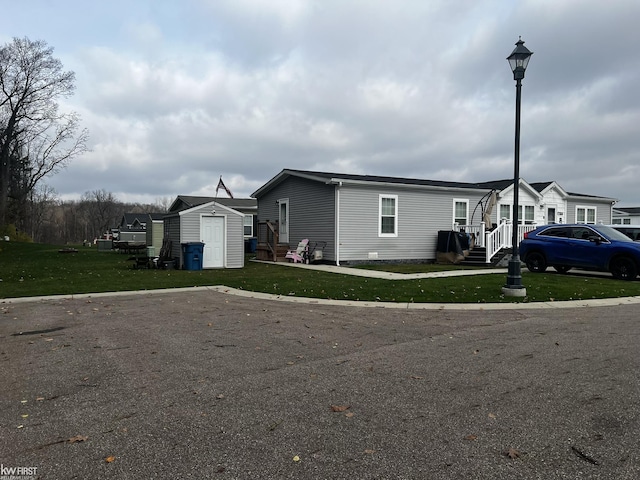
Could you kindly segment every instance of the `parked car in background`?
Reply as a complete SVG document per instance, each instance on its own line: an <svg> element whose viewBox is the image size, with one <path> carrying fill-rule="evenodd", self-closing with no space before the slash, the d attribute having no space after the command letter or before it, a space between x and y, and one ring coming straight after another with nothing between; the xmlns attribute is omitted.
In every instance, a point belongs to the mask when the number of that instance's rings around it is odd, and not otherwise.
<svg viewBox="0 0 640 480"><path fill-rule="evenodd" d="M599 225L573 224L562 225L545 225L525 234L525 238L521 241L519 250L521 258L531 272L545 272L548 266L553 266L559 273L565 273L572 268L600 271L610 271L615 278L625 280L634 280L640 270L640 242L634 242L624 234L609 226Z"/></svg>
<svg viewBox="0 0 640 480"><path fill-rule="evenodd" d="M619 231L627 236L631 239L635 241L640 241L640 225L611 225L611 227Z"/></svg>

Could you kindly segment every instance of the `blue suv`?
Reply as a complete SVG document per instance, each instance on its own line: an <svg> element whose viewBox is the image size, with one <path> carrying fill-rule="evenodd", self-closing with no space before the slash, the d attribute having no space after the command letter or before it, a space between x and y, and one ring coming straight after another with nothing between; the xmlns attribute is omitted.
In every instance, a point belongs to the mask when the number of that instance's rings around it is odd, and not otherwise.
<svg viewBox="0 0 640 480"><path fill-rule="evenodd" d="M634 280L640 270L640 243L632 241L627 236L611 227L602 225L570 224L541 226L525 235L520 244L519 252L529 271L539 273L546 271L548 266L553 266L559 273L565 273L573 268L611 272L615 278L623 280Z"/></svg>

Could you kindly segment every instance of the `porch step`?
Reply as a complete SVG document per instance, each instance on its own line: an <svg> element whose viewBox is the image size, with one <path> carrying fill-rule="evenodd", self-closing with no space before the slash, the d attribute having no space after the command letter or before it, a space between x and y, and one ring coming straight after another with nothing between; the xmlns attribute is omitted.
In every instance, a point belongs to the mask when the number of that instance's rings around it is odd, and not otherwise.
<svg viewBox="0 0 640 480"><path fill-rule="evenodd" d="M476 247L470 251L468 256L460 263L462 265L484 267L490 266L494 266L498 264L506 254L506 250L504 249L499 252L492 258L490 263L486 263L486 247Z"/></svg>
<svg viewBox="0 0 640 480"><path fill-rule="evenodd" d="M273 261L272 254L267 244L262 243L258 243L256 247L256 259L266 261ZM281 262L285 262L289 260L284 257L289 249L289 245L283 244L279 244L276 248L276 261Z"/></svg>

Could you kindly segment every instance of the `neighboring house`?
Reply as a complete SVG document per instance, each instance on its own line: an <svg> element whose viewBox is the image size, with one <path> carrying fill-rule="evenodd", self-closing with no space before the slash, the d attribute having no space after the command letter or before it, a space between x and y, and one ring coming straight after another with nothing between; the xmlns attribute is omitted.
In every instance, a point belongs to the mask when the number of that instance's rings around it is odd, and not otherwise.
<svg viewBox="0 0 640 480"><path fill-rule="evenodd" d="M169 213L173 213L211 202L214 201L220 204L231 208L244 214L243 224L244 238L256 237L257 221L257 200L254 198L223 198L196 196L179 195L174 201L169 208Z"/></svg>
<svg viewBox="0 0 640 480"><path fill-rule="evenodd" d="M175 210L165 215L164 220L164 239L171 241L171 257L177 261L178 268L183 268L184 260L182 253L182 244L190 242L204 242L204 247L202 263L203 268L240 268L244 266L244 224L245 214L229 207L217 200L199 204L189 207ZM177 199L172 206L176 205Z"/></svg>
<svg viewBox="0 0 640 480"><path fill-rule="evenodd" d="M617 225L640 225L640 207L614 207L613 212L612 224Z"/></svg>
<svg viewBox="0 0 640 480"><path fill-rule="evenodd" d="M151 213L146 223L146 244L148 248L148 252L149 256L159 256L163 242L164 230L164 218L166 214L162 213Z"/></svg>
<svg viewBox="0 0 640 480"><path fill-rule="evenodd" d="M258 200L258 219L260 231L258 238L258 257L264 259L262 224L275 225L280 245L295 246L304 237L313 242L326 242L323 252L324 260L336 264L376 260L411 261L430 261L436 258L437 231L459 229L479 235L479 243L484 244L485 232L496 226L496 231L508 224L511 217L513 198L513 181L506 180L480 183L468 183L320 172L284 169L251 195ZM519 223L531 230L535 224L554 223L610 223L615 199L566 192L556 182L530 183L520 179L519 198L520 207ZM487 202L494 192L496 205L489 212ZM486 210L492 225L482 224L483 214ZM503 236L510 239L505 230Z"/></svg>
<svg viewBox="0 0 640 480"><path fill-rule="evenodd" d="M146 228L147 224L150 220L149 213L125 213L122 218L118 227L118 231L117 240L125 242L129 241L132 242L146 242Z"/></svg>

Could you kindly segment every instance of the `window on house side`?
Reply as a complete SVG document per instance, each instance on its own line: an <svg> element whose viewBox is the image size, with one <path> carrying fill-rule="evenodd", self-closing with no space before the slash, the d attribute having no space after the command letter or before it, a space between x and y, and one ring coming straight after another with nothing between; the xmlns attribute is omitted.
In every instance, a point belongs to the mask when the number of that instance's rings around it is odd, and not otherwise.
<svg viewBox="0 0 640 480"><path fill-rule="evenodd" d="M519 207L519 224L525 224L529 225L534 223L535 215L534 206L530 205L524 205L524 217L522 211L523 206L521 204Z"/></svg>
<svg viewBox="0 0 640 480"><path fill-rule="evenodd" d="M576 223L596 224L596 207L582 207L580 206L576 208Z"/></svg>
<svg viewBox="0 0 640 480"><path fill-rule="evenodd" d="M457 223L459 225L468 225L468 206L469 202L465 199L454 199L454 223Z"/></svg>
<svg viewBox="0 0 640 480"><path fill-rule="evenodd" d="M379 236L393 237L397 237L397 195L379 195Z"/></svg>
<svg viewBox="0 0 640 480"><path fill-rule="evenodd" d="M511 219L511 212L512 210L511 205L507 205L501 204L500 207L500 219L507 219L507 220Z"/></svg>
<svg viewBox="0 0 640 480"><path fill-rule="evenodd" d="M247 237L253 237L253 215L248 214L244 216L244 236Z"/></svg>

